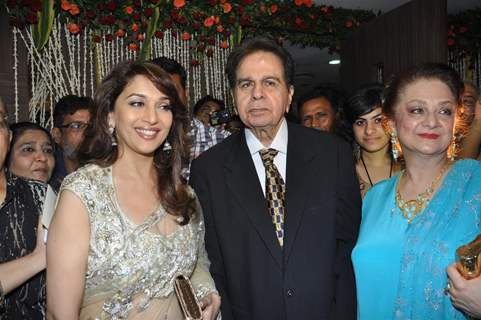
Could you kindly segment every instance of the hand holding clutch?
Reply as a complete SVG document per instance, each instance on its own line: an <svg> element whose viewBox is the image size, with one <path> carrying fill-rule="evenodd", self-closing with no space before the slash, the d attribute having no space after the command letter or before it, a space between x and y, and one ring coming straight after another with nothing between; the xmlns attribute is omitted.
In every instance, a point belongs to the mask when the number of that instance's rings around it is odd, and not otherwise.
<svg viewBox="0 0 481 320"><path fill-rule="evenodd" d="M478 235L473 241L465 245L460 247L456 250L456 254L457 260L456 266L460 274L466 279L472 279L478 277L481 273L481 235Z"/></svg>
<svg viewBox="0 0 481 320"><path fill-rule="evenodd" d="M174 284L175 291L181 308L184 314L186 320L202 320L202 311L198 300L196 296L190 280L186 276L180 275L176 277Z"/></svg>

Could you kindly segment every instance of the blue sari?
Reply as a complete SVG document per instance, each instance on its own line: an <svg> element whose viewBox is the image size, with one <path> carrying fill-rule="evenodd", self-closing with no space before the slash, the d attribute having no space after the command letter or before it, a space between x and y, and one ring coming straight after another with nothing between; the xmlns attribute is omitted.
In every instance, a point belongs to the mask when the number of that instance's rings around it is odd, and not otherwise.
<svg viewBox="0 0 481 320"><path fill-rule="evenodd" d="M360 234L352 255L356 279L358 304L358 319L365 320L407 319L411 320L442 319L468 319L463 314L452 306L449 296L444 294L444 289L447 283L446 269L455 259L455 251L458 247L471 241L481 232L481 162L470 160L462 160L455 163L444 179L441 186L425 209L409 224L395 204L395 190L399 179L399 175L375 185L364 198Z"/></svg>

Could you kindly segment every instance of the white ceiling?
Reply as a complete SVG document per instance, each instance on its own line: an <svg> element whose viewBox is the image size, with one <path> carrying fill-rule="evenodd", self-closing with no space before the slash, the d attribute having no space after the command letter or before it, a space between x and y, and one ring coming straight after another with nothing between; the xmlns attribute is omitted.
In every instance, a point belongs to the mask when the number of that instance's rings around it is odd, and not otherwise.
<svg viewBox="0 0 481 320"><path fill-rule="evenodd" d="M339 65L329 65L328 61L336 57L328 54L328 49L321 50L317 48L304 48L286 45L287 49L290 51L296 63L296 76L295 81L297 93L302 93L304 88L318 84L324 84L329 83L335 85L339 84ZM383 13L390 11L410 1L407 0L316 0L313 2L319 5L324 4L331 5L335 7L341 7L353 9L361 9L372 10L377 13L379 10ZM481 0L447 0L448 13L455 13L464 10L481 6Z"/></svg>

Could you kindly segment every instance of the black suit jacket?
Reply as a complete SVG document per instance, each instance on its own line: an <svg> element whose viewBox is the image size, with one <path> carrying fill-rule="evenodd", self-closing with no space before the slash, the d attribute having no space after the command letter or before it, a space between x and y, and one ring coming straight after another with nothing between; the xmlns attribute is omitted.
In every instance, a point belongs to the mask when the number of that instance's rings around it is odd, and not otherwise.
<svg viewBox="0 0 481 320"><path fill-rule="evenodd" d="M249 320L334 319L356 319L355 285L350 256L357 237L360 220L360 194L349 146L335 136L289 123L286 172L286 209L284 247L279 246L255 168L246 143L244 131L232 136L203 154L192 163L191 182L203 207L206 229L206 247L211 263L211 272L222 299L221 307L223 319Z"/></svg>

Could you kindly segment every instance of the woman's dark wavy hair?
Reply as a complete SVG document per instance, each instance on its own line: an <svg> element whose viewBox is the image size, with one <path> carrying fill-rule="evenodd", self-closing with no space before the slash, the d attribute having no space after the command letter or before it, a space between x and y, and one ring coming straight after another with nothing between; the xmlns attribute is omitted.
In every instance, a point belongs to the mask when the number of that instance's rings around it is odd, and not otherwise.
<svg viewBox="0 0 481 320"><path fill-rule="evenodd" d="M187 186L181 177L182 163L188 159L189 153L189 140L187 136L189 125L187 109L179 97L175 86L170 75L157 65L151 63L134 61L136 62L125 62L118 64L102 82L96 90L91 111L93 120L86 130L84 140L79 149L79 160L81 165L93 163L103 167L111 165L118 159L118 150L116 146L112 146L112 140L109 133L108 116L110 112L114 111L115 103L118 97L135 76L143 76L149 79L159 91L168 96L172 108L173 120L171 128L166 139L171 144L172 149L166 153L161 145L154 153L154 162L158 177L158 195L163 206L169 213L184 218L181 224L187 224L194 213L194 200L189 193Z"/></svg>

